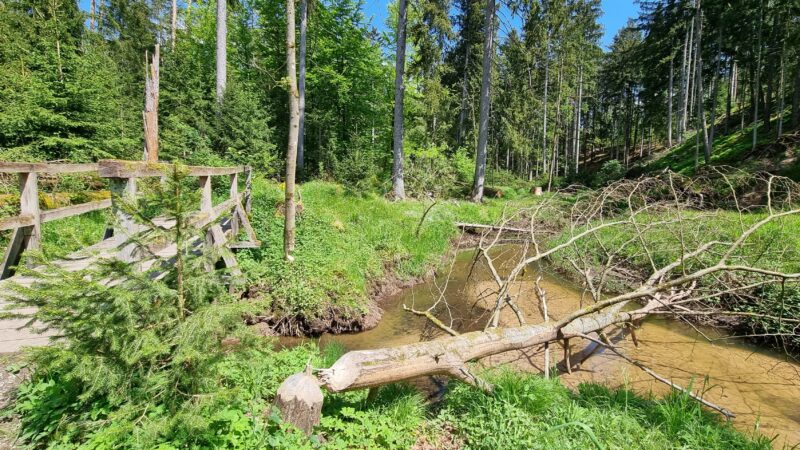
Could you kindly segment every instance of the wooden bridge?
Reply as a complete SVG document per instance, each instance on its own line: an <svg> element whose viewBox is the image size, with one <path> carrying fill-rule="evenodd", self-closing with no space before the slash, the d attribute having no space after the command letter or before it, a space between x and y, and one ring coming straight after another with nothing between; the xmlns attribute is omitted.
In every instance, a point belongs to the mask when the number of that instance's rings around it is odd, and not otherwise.
<svg viewBox="0 0 800 450"><path fill-rule="evenodd" d="M20 214L14 217L0 219L0 231L11 230L11 234L2 262L0 277L0 310L8 307L1 297L10 282L31 287L35 282L35 277L15 275L15 269L25 251L41 248L42 224L69 217L110 208L114 219L100 242L73 253L53 263L66 271L78 271L87 268L101 259L117 258L136 265L139 270L149 270L157 260L136 251L136 246L130 243L131 239L145 229L125 213L120 203L121 198L129 202L137 197L137 179L168 176L174 168L169 164L113 160L103 160L94 164L0 163L0 174L16 174L19 180L20 202L19 206ZM199 229L208 229L205 244L233 249L254 248L260 245L248 219L251 203L252 172L249 166L225 167L186 166L187 175L198 179L201 194L198 209L191 215L190 225ZM107 181L112 198L56 208L41 210L39 202L39 175L77 174L78 173L95 174ZM25 319L0 320L0 353L14 352L25 346L45 345L49 339L47 335L34 334L25 327ZM212 196L212 180L216 177L228 177L229 197L215 206ZM175 255L178 247L173 243L162 243L150 249L161 261ZM238 270L236 260L231 254L222 257L222 262L235 274ZM167 229L175 224L165 218L156 218L153 222ZM235 241L240 234L246 235L245 241ZM243 192L239 190L242 180L244 184Z"/></svg>

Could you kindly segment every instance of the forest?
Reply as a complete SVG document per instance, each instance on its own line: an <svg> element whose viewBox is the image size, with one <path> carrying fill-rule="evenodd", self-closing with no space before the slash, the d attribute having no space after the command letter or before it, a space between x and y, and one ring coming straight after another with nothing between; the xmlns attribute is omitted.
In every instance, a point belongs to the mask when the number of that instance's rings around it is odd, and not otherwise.
<svg viewBox="0 0 800 450"><path fill-rule="evenodd" d="M231 448L407 448L420 449L537 448L795 448L800 442L800 159L800 4L795 0L636 0L638 12L604 44L604 17L614 7L596 0L225 0L0 0L0 242L4 249L0 296L0 448ZM373 2L386 12L385 23L375 23Z"/></svg>

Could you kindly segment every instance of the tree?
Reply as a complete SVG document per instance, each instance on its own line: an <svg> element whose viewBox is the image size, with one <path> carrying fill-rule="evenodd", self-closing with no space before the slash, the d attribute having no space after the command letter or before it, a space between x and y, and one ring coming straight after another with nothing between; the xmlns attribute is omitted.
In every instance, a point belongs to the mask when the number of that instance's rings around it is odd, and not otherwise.
<svg viewBox="0 0 800 450"><path fill-rule="evenodd" d="M403 154L404 112L404 95L405 87L404 76L406 61L405 55L406 51L407 5L407 0L398 0L398 12L396 54L395 95L393 129L393 162L392 177L394 198L402 201L405 197L405 190L403 174L404 158Z"/></svg>
<svg viewBox="0 0 800 450"><path fill-rule="evenodd" d="M218 104L222 104L227 83L227 0L217 0L216 6L216 99Z"/></svg>
<svg viewBox="0 0 800 450"><path fill-rule="evenodd" d="M476 155L476 163L475 174L472 192L472 201L481 202L483 198L486 167L487 149L489 126L489 113L491 101L490 95L491 73L494 49L494 28L495 0L486 0L485 21L484 28L483 71L481 85L479 134Z"/></svg>
<svg viewBox="0 0 800 450"><path fill-rule="evenodd" d="M284 210L285 215L284 234L284 258L290 262L294 260L292 255L295 245L295 226L296 206L294 197L295 193L295 183L300 114L296 67L295 18L295 7L294 0L286 0L287 33L286 38L286 48L287 54L286 59L288 83L289 105L290 118L289 123L288 147L286 157L285 195Z"/></svg>
<svg viewBox="0 0 800 450"><path fill-rule="evenodd" d="M300 0L301 7L299 56L299 76L298 83L299 105L299 122L297 158L297 169L302 176L304 169L305 124L306 59L307 49L308 8L308 0Z"/></svg>

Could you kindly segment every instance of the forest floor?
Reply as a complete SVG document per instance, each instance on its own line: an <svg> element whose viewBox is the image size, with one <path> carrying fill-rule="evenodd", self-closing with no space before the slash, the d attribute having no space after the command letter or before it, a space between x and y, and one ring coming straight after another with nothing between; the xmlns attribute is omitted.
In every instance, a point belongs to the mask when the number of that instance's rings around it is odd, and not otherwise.
<svg viewBox="0 0 800 450"><path fill-rule="evenodd" d="M22 354L0 354L0 411L8 411L7 408L12 405L16 398L16 389L28 376L28 370L24 367ZM10 412L6 414L0 414L0 450L16 448L17 436L19 428L19 418L14 414Z"/></svg>

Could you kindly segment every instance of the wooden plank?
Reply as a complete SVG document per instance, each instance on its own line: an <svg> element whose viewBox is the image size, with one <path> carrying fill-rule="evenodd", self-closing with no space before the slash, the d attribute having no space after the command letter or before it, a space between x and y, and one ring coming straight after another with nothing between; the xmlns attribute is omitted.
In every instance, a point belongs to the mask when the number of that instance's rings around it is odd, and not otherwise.
<svg viewBox="0 0 800 450"><path fill-rule="evenodd" d="M111 207L113 202L110 198L102 200L73 205L55 209L41 211L41 221L44 223L64 218L78 215Z"/></svg>
<svg viewBox="0 0 800 450"><path fill-rule="evenodd" d="M14 273L13 267L15 267L19 262L21 254L24 250L26 229L31 227L21 227L16 229L15 229L8 245L6 249L2 263L2 270L0 273L0 280L6 279L12 276Z"/></svg>
<svg viewBox="0 0 800 450"><path fill-rule="evenodd" d="M53 174L77 173L94 172L98 170L98 164L68 164L46 163L5 162L0 162L0 173L28 173L33 172Z"/></svg>
<svg viewBox="0 0 800 450"><path fill-rule="evenodd" d="M40 248L41 234L41 222L38 193L38 175L35 173L19 173L20 193L20 215L29 215L33 217L33 225L29 227L23 228L26 232L25 239L23 243L23 251L27 249L36 249Z"/></svg>
<svg viewBox="0 0 800 450"><path fill-rule="evenodd" d="M98 172L101 177L108 178L160 177L169 174L173 168L173 164L117 160L101 160L99 163L99 168ZM242 166L226 167L186 166L189 176L213 176L230 175L242 172L246 169Z"/></svg>
<svg viewBox="0 0 800 450"><path fill-rule="evenodd" d="M29 215L23 215L2 219L0 219L0 231L14 229L26 226L33 226L35 219L33 215L27 214Z"/></svg>
<svg viewBox="0 0 800 450"><path fill-rule="evenodd" d="M121 260L129 262L133 261L134 257L135 245L132 244L124 245L130 238L140 231L140 227L118 204L119 201L130 202L135 201L137 190L136 178L112 178L110 182L110 186L112 193L112 208L116 221L113 236L119 251L118 255Z"/></svg>
<svg viewBox="0 0 800 450"><path fill-rule="evenodd" d="M456 223L455 226L459 228L466 229L485 229L495 231L499 231L519 233L530 233L530 230L526 229L511 227L504 227L492 225L479 224L463 223Z"/></svg>

